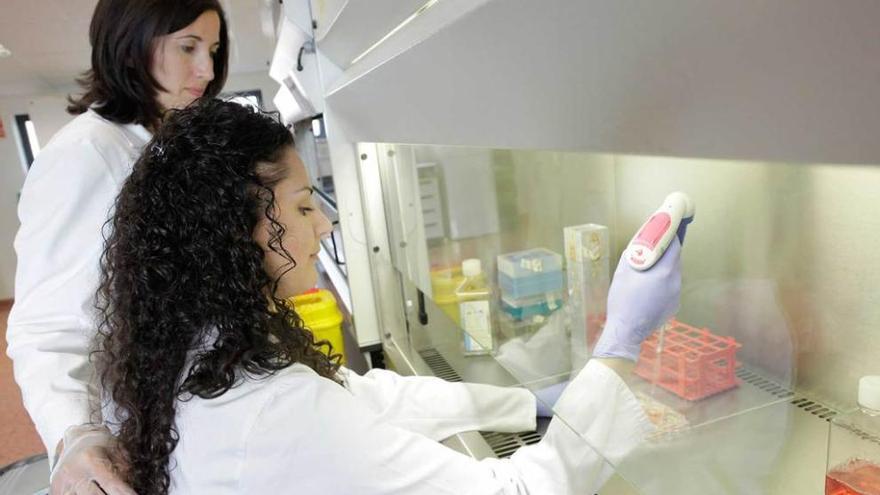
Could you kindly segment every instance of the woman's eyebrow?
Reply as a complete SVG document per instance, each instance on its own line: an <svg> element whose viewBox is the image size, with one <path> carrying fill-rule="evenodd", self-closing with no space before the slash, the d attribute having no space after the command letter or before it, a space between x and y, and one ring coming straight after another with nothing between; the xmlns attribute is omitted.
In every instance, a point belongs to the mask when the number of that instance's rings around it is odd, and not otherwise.
<svg viewBox="0 0 880 495"><path fill-rule="evenodd" d="M298 194L302 192L307 191L311 196L314 192L314 189L310 186L306 186L294 192L294 194Z"/></svg>
<svg viewBox="0 0 880 495"><path fill-rule="evenodd" d="M182 35L178 37L178 39L191 38L201 42L202 41L204 41L200 36L192 34L187 34L189 35ZM213 42L212 46L219 46L220 42L218 41L214 43Z"/></svg>

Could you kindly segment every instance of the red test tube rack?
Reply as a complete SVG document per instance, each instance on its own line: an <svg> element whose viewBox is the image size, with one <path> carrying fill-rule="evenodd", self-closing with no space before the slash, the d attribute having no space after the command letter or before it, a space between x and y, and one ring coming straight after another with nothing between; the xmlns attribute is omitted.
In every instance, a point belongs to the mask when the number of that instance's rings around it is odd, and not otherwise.
<svg viewBox="0 0 880 495"><path fill-rule="evenodd" d="M737 365L736 352L741 346L734 338L717 336L705 328L697 328L672 319L667 323L663 338L662 347L658 353L660 343L660 332L656 331L643 342L635 371L637 375L689 401L695 401L738 386L739 382L735 374Z"/></svg>

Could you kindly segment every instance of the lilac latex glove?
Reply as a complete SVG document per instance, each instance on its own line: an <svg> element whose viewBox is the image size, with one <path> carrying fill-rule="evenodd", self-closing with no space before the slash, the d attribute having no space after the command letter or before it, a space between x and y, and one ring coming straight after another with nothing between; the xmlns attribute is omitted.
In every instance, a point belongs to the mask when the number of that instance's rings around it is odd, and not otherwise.
<svg viewBox="0 0 880 495"><path fill-rule="evenodd" d="M678 236L674 237L666 251L653 267L645 271L639 271L632 268L626 260L621 257L614 275L608 295L606 324L593 352L593 357L617 357L635 361L638 357L642 341L675 314L679 307L681 284L681 239L685 233L680 227Z"/></svg>
<svg viewBox="0 0 880 495"><path fill-rule="evenodd" d="M568 380L540 389L532 391L537 399L537 408L536 417L552 417L554 413L552 409L569 382Z"/></svg>
<svg viewBox="0 0 880 495"><path fill-rule="evenodd" d="M693 216L689 217L683 218L680 224L676 234L682 246L683 246L684 240L686 233L688 225L695 220Z"/></svg>

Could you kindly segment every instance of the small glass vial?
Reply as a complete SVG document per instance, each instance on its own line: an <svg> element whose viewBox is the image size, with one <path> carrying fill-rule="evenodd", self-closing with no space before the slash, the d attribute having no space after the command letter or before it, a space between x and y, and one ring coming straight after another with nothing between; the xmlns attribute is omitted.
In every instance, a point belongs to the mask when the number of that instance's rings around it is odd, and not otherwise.
<svg viewBox="0 0 880 495"><path fill-rule="evenodd" d="M491 305L492 291L481 268L481 263L479 259L467 259L462 262L462 273L464 279L455 292L459 305L461 327L463 331L463 351L465 355L479 355L490 354L495 349L492 325Z"/></svg>
<svg viewBox="0 0 880 495"><path fill-rule="evenodd" d="M880 495L880 376L865 376L860 379L858 394L859 409L833 418L830 425L825 490L825 495Z"/></svg>

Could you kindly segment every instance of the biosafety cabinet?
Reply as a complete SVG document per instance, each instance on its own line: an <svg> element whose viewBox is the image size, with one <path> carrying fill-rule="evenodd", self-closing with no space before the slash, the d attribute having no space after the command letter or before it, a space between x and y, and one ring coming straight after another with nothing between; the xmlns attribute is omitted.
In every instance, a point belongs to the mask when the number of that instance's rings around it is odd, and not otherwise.
<svg viewBox="0 0 880 495"><path fill-rule="evenodd" d="M613 462L615 474L601 494L823 494L829 419L855 406L858 377L880 373L880 75L880 3L874 1L764 0L687 0L674 2L486 0L315 0L283 3L287 19L314 43L299 50L301 68L293 76L317 82L299 85L326 128L318 140L330 163L357 340L363 349L381 344L388 366L404 373L539 389L565 380L584 363L604 317L603 296L626 242L670 191L686 191L696 203L696 216L684 242L681 309L665 330L665 343L649 339L629 383L657 426L657 433L627 459ZM489 302L491 332L470 331L458 289L466 259L478 259L492 292ZM538 433L518 435L463 434L448 443L475 456L504 455L541 437ZM473 343L486 352L466 356Z"/></svg>

